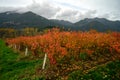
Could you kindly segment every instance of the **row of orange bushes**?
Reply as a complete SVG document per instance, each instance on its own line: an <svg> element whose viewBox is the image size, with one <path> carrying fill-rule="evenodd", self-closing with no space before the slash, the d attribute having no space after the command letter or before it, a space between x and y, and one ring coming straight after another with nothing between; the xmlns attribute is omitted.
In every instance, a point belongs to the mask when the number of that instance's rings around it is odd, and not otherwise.
<svg viewBox="0 0 120 80"><path fill-rule="evenodd" d="M54 28L50 30L49 31L42 35L38 35L29 37L19 37L11 39L7 39L6 41L8 44L9 45L16 45L17 48L15 49L24 50L25 50L26 46L33 54L34 55L40 55L39 52L47 53L49 59L52 65L53 64L54 64L59 60L63 59L65 56L70 58L72 56L75 60L79 59L79 57L78 57L80 53L88 53L86 54L90 55L94 53L98 53L102 54L109 53L120 53L120 33L115 32L111 33L103 33L94 31L84 32L74 32L62 31L58 30L60 29Z"/></svg>

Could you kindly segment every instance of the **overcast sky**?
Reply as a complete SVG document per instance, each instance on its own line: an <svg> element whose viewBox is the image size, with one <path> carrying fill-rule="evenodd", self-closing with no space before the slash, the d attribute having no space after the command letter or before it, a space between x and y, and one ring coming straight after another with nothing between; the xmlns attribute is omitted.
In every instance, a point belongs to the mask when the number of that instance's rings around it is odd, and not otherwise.
<svg viewBox="0 0 120 80"><path fill-rule="evenodd" d="M24 12L29 11L33 11L33 12L42 16L50 19L54 19L67 20L72 22L76 22L82 19L87 18L92 18L96 17L105 18L112 20L120 20L120 0L0 0L0 12L11 11Z"/></svg>

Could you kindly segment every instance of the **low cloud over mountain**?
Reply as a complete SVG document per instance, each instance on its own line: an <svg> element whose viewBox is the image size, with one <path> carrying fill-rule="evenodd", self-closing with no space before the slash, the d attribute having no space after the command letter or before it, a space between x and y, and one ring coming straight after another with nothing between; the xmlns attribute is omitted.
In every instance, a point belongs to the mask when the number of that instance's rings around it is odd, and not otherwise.
<svg viewBox="0 0 120 80"><path fill-rule="evenodd" d="M16 0L11 1L11 2L7 0L5 1L1 1L0 12L13 11L19 12L21 13L29 11L31 11L46 18L50 19L67 20L72 22L76 22L83 19L88 18L92 18L96 17L105 18L112 20L119 20L120 18L120 12L119 14L120 10L116 7L118 7L118 3L113 1L114 0L109 0L108 4L107 1L99 0L95 1L93 0L90 1L86 0L71 0L67 1L63 0L39 0L41 1L34 0L30 0L22 1L24 0L17 1L17 2L16 4ZM110 6L111 3L114 6ZM94 3L92 2L94 1Z"/></svg>

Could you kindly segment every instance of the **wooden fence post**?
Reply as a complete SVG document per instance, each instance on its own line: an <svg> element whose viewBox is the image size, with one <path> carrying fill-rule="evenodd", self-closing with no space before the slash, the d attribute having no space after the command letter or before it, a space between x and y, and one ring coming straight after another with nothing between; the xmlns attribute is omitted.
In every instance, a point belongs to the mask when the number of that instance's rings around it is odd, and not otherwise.
<svg viewBox="0 0 120 80"><path fill-rule="evenodd" d="M47 54L45 53L43 64L42 69L45 69L45 65L47 57Z"/></svg>
<svg viewBox="0 0 120 80"><path fill-rule="evenodd" d="M26 46L25 52L25 56L29 55L28 54L28 48Z"/></svg>

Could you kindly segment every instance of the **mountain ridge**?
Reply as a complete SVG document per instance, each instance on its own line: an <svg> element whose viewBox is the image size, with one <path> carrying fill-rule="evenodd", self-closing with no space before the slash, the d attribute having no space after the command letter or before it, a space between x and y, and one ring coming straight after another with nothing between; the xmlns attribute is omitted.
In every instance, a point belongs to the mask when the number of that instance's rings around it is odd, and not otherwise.
<svg viewBox="0 0 120 80"><path fill-rule="evenodd" d="M97 28L98 31L108 31L108 30L111 30L111 31L120 31L120 21L111 21L104 18L86 18L86 19L76 22L75 25L83 28L81 28L83 30L84 27L84 30L90 30L90 28L89 27L91 26L91 23L93 25L92 27L94 29L93 27L99 27ZM100 27L100 25L103 25ZM97 24L97 23L99 23ZM98 28L100 28L98 29ZM102 30L102 29L104 29ZM99 25L98 24L99 24ZM102 27L102 28L101 27ZM101 29L100 29L101 28Z"/></svg>
<svg viewBox="0 0 120 80"><path fill-rule="evenodd" d="M91 29L96 29L98 31L105 31L109 30L114 31L120 31L120 21L111 21L107 19L103 18L86 18L75 23L74 23L67 21L63 20L51 19L44 18L44 17L34 13L30 11L23 13L8 12L0 13L0 27L10 27L14 28L19 29L26 27L32 27L43 28L43 29L48 26L55 26L64 27L66 29L77 30L87 31Z"/></svg>

